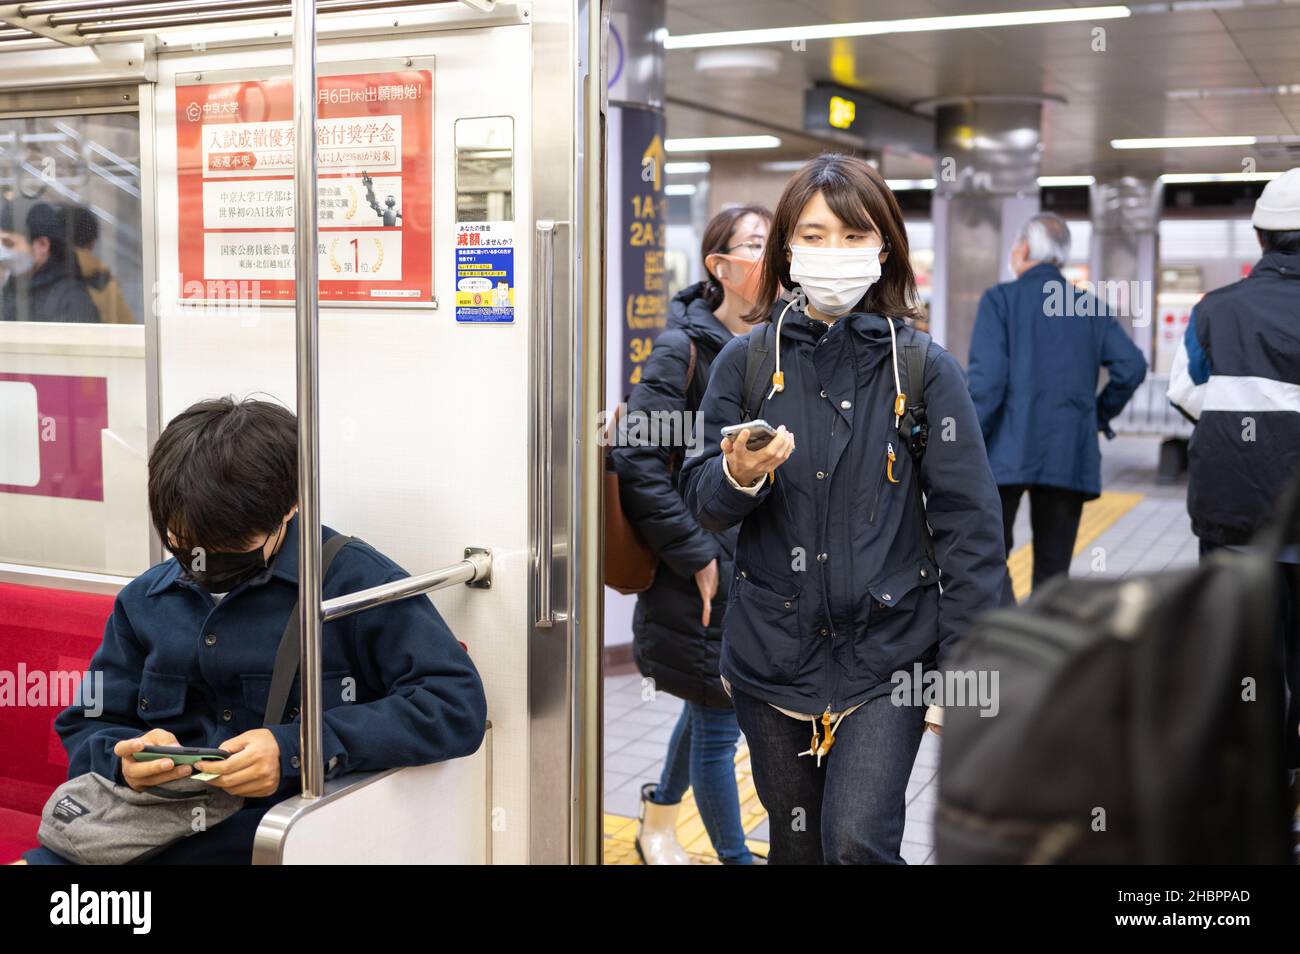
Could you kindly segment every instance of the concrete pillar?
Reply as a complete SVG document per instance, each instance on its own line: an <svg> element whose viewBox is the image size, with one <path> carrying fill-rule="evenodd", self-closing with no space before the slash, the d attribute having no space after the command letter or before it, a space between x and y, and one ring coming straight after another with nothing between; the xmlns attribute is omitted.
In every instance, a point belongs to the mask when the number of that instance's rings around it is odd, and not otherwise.
<svg viewBox="0 0 1300 954"><path fill-rule="evenodd" d="M1011 277L1006 264L1015 236L1024 221L1039 211L1038 177L1040 153L1041 101L1032 97L990 97L941 102L936 105L936 186L932 208L935 256L930 321L930 332L964 365L967 359L979 298L988 287Z"/></svg>
<svg viewBox="0 0 1300 954"><path fill-rule="evenodd" d="M1158 267L1158 228L1163 199L1163 185L1158 178L1141 178L1134 176L1115 176L1098 180L1090 189L1092 232L1090 255L1090 280L1095 283L1098 296L1109 303L1152 366Z"/></svg>

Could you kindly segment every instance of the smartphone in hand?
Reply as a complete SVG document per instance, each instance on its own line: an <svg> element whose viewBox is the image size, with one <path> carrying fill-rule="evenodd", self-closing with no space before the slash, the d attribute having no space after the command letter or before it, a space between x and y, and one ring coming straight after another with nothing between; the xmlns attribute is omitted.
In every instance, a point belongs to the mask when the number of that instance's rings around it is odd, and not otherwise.
<svg viewBox="0 0 1300 954"><path fill-rule="evenodd" d="M777 430L764 420L760 419L744 423L728 426L721 429L722 437L735 440L742 431L749 430L750 435L745 448L752 452L762 449L776 436Z"/></svg>

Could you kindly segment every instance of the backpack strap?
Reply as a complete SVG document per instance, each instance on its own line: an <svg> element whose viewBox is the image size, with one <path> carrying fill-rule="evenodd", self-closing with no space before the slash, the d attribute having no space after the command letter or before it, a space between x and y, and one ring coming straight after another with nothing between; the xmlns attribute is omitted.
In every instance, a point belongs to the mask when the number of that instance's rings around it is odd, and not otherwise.
<svg viewBox="0 0 1300 954"><path fill-rule="evenodd" d="M774 345L775 326L769 320L760 331L751 332L747 338L747 351L744 390L742 400L742 421L737 423L747 422L755 419L765 399L763 395L764 389L771 378L775 366Z"/></svg>
<svg viewBox="0 0 1300 954"><path fill-rule="evenodd" d="M912 457L914 477L911 481L919 512L923 548L929 560L935 563L935 552L933 538L927 523L925 505L920 480L920 467L927 446L929 428L924 391L924 367L931 339L929 334L913 330L913 341L903 346L903 371L901 383L906 400L905 408L899 423L899 438Z"/></svg>
<svg viewBox="0 0 1300 954"><path fill-rule="evenodd" d="M296 601L285 627L276 655L263 725L277 725L282 723L290 691L297 674L300 658L299 605ZM323 580L334 558L342 548L356 539L342 534L338 534L323 542L320 575Z"/></svg>
<svg viewBox="0 0 1300 954"><path fill-rule="evenodd" d="M929 428L924 391L924 369L931 338L927 333L915 331L913 341L903 346L904 359L903 366L903 389L906 399L906 405L899 424L899 433L901 441L915 461L919 463L924 454L928 439Z"/></svg>

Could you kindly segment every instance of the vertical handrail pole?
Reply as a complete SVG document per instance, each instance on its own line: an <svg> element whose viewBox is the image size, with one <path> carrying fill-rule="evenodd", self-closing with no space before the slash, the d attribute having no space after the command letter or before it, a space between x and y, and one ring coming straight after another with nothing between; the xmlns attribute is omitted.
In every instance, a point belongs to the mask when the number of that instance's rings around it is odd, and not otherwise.
<svg viewBox="0 0 1300 954"><path fill-rule="evenodd" d="M293 83L295 154L295 288L298 445L299 538L298 542L301 661L301 706L300 765L304 798L318 798L324 794L321 681L322 632L321 521L319 506L319 467L318 382L319 360L316 139L316 0L293 0Z"/></svg>

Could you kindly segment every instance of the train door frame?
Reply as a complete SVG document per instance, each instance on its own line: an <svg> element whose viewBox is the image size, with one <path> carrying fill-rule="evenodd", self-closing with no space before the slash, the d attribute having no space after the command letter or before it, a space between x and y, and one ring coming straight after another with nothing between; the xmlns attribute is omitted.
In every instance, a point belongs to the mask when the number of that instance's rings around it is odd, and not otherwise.
<svg viewBox="0 0 1300 954"><path fill-rule="evenodd" d="M532 321L526 346L533 360L551 358L551 392L539 395L542 377L531 364L529 387L535 411L529 441L531 501L540 501L549 483L552 511L542 514L535 503L528 508L531 571L528 584L528 749L529 861L533 863L599 863L601 845L601 651L602 647L601 458L596 424L602 407L604 358L603 262L605 89L602 52L608 17L604 0L535 0L517 4L468 3L445 23L423 21L415 34L505 21L530 22L532 32L531 122L527 137L532 156L532 209L519 215L536 225L532 265L549 265L548 276L521 260L521 267L552 304L547 322ZM80 74L96 76L91 85L112 81L137 83L141 152L141 217L145 291L157 290L160 269L157 149L158 80L155 56L167 54L167 33L119 45L118 55L85 57L86 47L74 47ZM160 321L151 301L145 315L146 399L150 449L162 426ZM330 21L329 39L379 32L377 27L352 30ZM284 39L266 29L260 43L282 44ZM550 619L540 589L550 577ZM151 532L151 560L162 559L161 548ZM257 45L256 36L231 43ZM556 156L554 164L537 160L539 156Z"/></svg>

